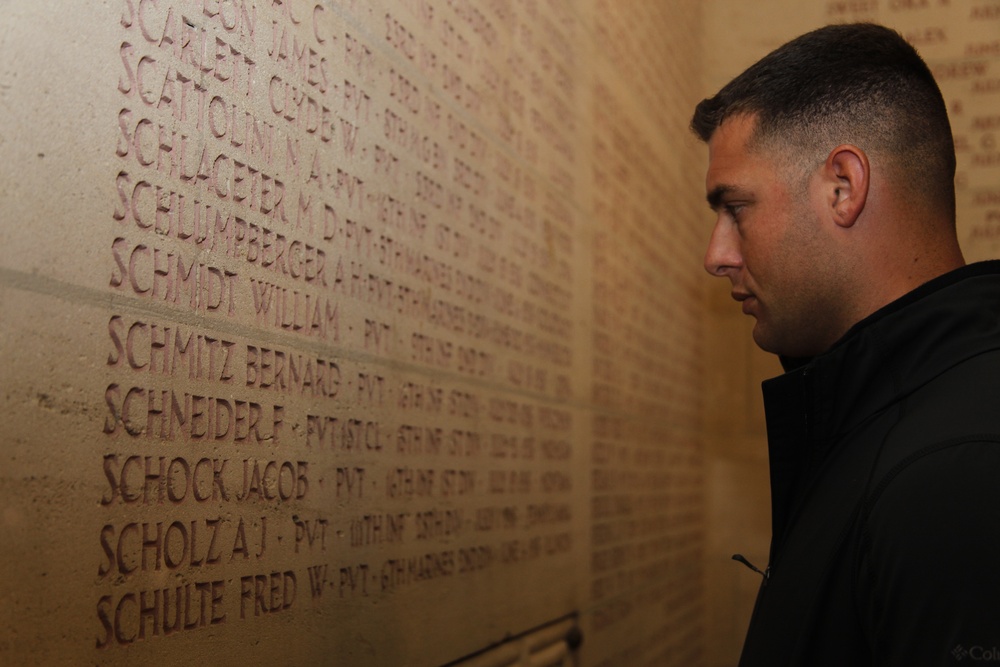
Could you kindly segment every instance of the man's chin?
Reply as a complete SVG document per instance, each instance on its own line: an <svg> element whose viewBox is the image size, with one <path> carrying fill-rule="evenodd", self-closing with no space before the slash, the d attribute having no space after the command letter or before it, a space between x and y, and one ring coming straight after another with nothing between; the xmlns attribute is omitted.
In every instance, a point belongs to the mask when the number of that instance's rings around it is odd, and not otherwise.
<svg viewBox="0 0 1000 667"><path fill-rule="evenodd" d="M781 356L787 354L783 349L788 346L782 345L780 340L776 340L774 336L770 335L759 319L755 317L755 322L752 334L753 340L758 347L765 352Z"/></svg>
<svg viewBox="0 0 1000 667"><path fill-rule="evenodd" d="M754 327L753 338L756 345L762 350L769 353L780 354L771 344L769 340L766 337L758 335L757 331L757 327Z"/></svg>

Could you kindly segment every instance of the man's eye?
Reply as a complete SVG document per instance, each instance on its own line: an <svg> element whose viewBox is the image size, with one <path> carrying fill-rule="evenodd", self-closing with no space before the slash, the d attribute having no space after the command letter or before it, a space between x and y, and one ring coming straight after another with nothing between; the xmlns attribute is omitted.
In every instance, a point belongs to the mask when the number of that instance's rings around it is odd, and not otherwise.
<svg viewBox="0 0 1000 667"><path fill-rule="evenodd" d="M724 208L728 216L735 221L738 221L744 207L742 204L726 204Z"/></svg>

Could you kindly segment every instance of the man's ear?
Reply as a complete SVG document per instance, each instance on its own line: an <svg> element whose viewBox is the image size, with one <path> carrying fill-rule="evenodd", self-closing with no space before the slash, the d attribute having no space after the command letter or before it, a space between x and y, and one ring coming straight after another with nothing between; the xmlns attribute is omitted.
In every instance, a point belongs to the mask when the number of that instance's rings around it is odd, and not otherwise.
<svg viewBox="0 0 1000 667"><path fill-rule="evenodd" d="M866 205L870 181L870 163L864 151L853 145L845 144L837 147L830 152L824 166L824 184L830 212L835 223L841 227L846 228L853 226Z"/></svg>

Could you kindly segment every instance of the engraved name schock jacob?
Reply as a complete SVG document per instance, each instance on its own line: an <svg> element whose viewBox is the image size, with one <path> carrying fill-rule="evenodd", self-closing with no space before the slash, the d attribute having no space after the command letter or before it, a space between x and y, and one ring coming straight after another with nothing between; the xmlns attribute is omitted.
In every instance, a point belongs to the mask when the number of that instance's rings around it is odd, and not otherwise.
<svg viewBox="0 0 1000 667"><path fill-rule="evenodd" d="M741 657L740 667L859 667L867 665L910 667L1000 662L1000 261L965 264L955 230L955 153L945 102L925 62L897 32L870 23L822 27L781 46L697 106L691 127L708 146L707 200L717 217L704 261L709 274L730 279L733 297L754 320L753 339L762 349L779 355L786 373L763 383L771 478L772 538L770 554Z"/></svg>

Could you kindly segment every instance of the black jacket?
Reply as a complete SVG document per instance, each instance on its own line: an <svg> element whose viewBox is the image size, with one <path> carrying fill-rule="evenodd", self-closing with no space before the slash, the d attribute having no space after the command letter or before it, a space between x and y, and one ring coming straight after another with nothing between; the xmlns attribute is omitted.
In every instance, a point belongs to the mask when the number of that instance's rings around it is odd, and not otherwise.
<svg viewBox="0 0 1000 667"><path fill-rule="evenodd" d="M827 353L800 363L783 360L788 372L763 384L770 454L773 533L769 569L760 590L740 663L741 667L861 667L866 665L909 667L1000 663L1000 261L971 265L937 278L860 322Z"/></svg>

